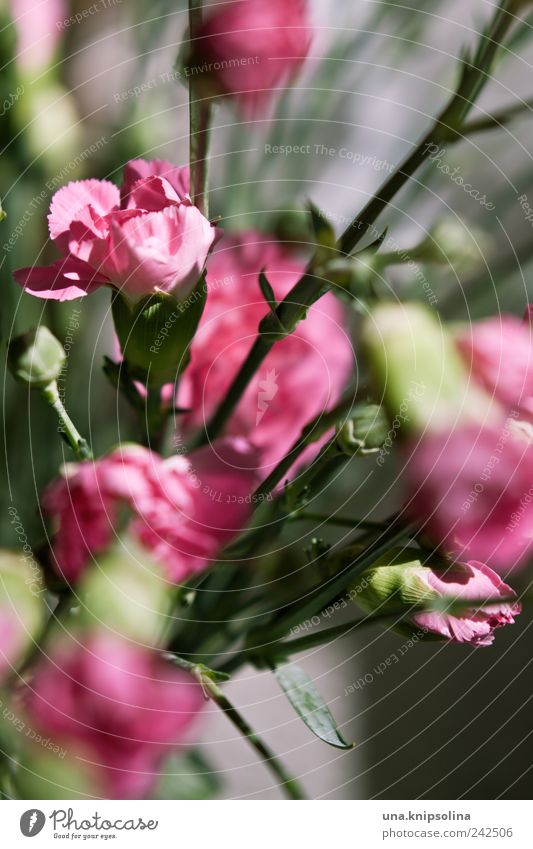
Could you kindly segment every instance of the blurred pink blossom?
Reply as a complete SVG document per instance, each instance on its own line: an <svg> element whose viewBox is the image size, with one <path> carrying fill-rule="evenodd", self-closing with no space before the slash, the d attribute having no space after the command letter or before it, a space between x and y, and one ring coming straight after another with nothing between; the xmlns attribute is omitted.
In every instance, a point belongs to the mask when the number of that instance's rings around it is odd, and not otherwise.
<svg viewBox="0 0 533 849"><path fill-rule="evenodd" d="M8 0L11 14L15 27L17 36L17 61L21 68L28 73L36 73L46 69L50 64L61 36L60 25L66 16L66 3L62 0Z"/></svg>
<svg viewBox="0 0 533 849"><path fill-rule="evenodd" d="M516 438L512 421L508 420L502 428L471 425L459 427L449 433L424 434L406 445L406 477L410 493L409 511L422 522L436 543L444 546L456 556L466 556L488 563L502 572L513 568L529 555L533 547L533 445L527 439Z"/></svg>
<svg viewBox="0 0 533 849"><path fill-rule="evenodd" d="M188 170L160 160L150 162L135 160L125 167L122 190L109 181L92 179L72 182L58 190L53 197L48 218L50 235L63 257L49 266L38 266L20 269L14 272L15 279L29 293L41 298L69 300L83 296L104 285L116 288L131 302L155 292L173 293L180 297L186 294L199 278L208 253L216 237L216 230L192 203L188 194Z"/></svg>
<svg viewBox="0 0 533 849"><path fill-rule="evenodd" d="M106 633L86 637L64 638L53 647L47 657L38 663L31 681L21 695L29 725L76 755L80 769L87 769L98 782L98 790L103 798L122 799L138 799L147 796L158 777L161 762L177 744L187 742L191 726L202 706L203 698L201 687L186 673L163 661L157 653Z"/></svg>
<svg viewBox="0 0 533 849"><path fill-rule="evenodd" d="M272 97L274 92L291 81L308 55L312 39L307 0L234 0L214 7L197 32L185 73L188 77L198 79L208 95L233 95L247 115L256 116Z"/></svg>
<svg viewBox="0 0 533 849"><path fill-rule="evenodd" d="M57 570L67 581L74 581L81 575L91 556L105 550L119 534L123 526L123 507L129 507L128 530L164 568L170 580L180 582L205 568L227 542L243 528L251 511L251 497L257 478L254 469L255 453L243 439L220 440L188 457L176 456L164 460L157 454L140 446L126 444L99 460L66 465L63 474L51 483L43 494L42 505L46 514L53 519L56 530L53 551Z"/></svg>
<svg viewBox="0 0 533 849"><path fill-rule="evenodd" d="M256 338L259 322L267 314L268 307L259 287L259 272L264 269L278 300L282 299L302 275L305 265L273 238L252 231L223 239L207 263L208 300L199 327L191 346L191 362L180 382L178 406L190 409L181 420L185 434L203 425L219 404ZM354 365L354 357L341 304L333 294L327 294L309 309L307 320L300 323L291 335L275 344L252 380L226 428L229 434L246 436L260 451L263 476L283 457L309 420L335 403L339 398Z"/></svg>
<svg viewBox="0 0 533 849"><path fill-rule="evenodd" d="M23 624L19 622L16 613L9 604L2 604L0 607L0 681L13 667L26 645L27 639L27 635Z"/></svg>
<svg viewBox="0 0 533 849"><path fill-rule="evenodd" d="M475 323L461 332L457 339L458 347L473 378L507 408L518 411L521 418L533 419L533 337L529 320L521 320L508 314Z"/></svg>

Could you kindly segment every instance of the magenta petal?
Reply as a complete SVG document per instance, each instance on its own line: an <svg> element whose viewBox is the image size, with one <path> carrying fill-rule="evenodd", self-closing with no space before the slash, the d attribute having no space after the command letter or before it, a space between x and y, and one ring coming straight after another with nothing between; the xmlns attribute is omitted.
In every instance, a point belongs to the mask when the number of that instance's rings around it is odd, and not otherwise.
<svg viewBox="0 0 533 849"><path fill-rule="evenodd" d="M135 183L129 194L127 201L128 208L141 209L148 212L155 212L160 211L169 205L181 203L181 199L172 186L167 180L161 177L150 177L145 180L141 180Z"/></svg>
<svg viewBox="0 0 533 849"><path fill-rule="evenodd" d="M13 274L16 281L28 293L41 298L63 301L75 299L86 295L100 286L108 283L107 279L97 273L85 263L73 257L69 257L57 261L49 266L36 266L27 268L17 269Z"/></svg>
<svg viewBox="0 0 533 849"><path fill-rule="evenodd" d="M168 182L181 198L189 194L190 188L189 167L177 167L173 164L165 160L149 160L138 159L128 162L124 168L121 195L122 207L127 206L130 192L136 182L152 177L162 177Z"/></svg>

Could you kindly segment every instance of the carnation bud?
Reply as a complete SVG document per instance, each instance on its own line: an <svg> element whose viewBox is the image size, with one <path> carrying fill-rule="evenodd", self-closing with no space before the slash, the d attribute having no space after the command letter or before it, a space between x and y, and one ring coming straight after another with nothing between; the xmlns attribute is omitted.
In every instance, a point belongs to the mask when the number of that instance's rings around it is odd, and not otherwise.
<svg viewBox="0 0 533 849"><path fill-rule="evenodd" d="M66 360L65 352L61 344L45 326L41 325L13 339L10 343L8 349L8 367L15 378L33 388L44 388L55 381L59 376Z"/></svg>
<svg viewBox="0 0 533 849"><path fill-rule="evenodd" d="M103 626L122 636L147 646L160 646L169 621L168 616L173 601L172 588L164 578L161 569L151 561L145 549L141 550L130 537L123 537L120 546L98 558L98 564L85 572L84 576L77 589L81 604L80 622L87 625L88 629Z"/></svg>
<svg viewBox="0 0 533 849"><path fill-rule="evenodd" d="M285 210L279 214L275 220L273 227L273 231L280 242L287 243L297 243L296 246L308 245L313 243L313 233L309 218L309 213L305 210L294 207Z"/></svg>
<svg viewBox="0 0 533 849"><path fill-rule="evenodd" d="M444 264L452 266L456 273L467 274L472 273L480 264L488 246L486 237L483 233L466 227L453 219L448 218L437 223L430 231L428 237L410 252L412 258L422 261Z"/></svg>
<svg viewBox="0 0 533 849"><path fill-rule="evenodd" d="M430 589L422 579L424 567L421 562L422 552L416 549L399 548L385 553L371 568L364 572L351 589L353 600L368 613L378 612L382 614L398 611L403 607L422 606L438 599L438 594Z"/></svg>
<svg viewBox="0 0 533 849"><path fill-rule="evenodd" d="M102 781L97 767L88 762L84 748L74 752L71 743L67 744L51 735L47 736L37 732L29 723L26 727L28 734L24 735L20 767L14 772L13 781L17 791L17 797L21 799L59 800L68 795L69 800L96 798L102 794Z"/></svg>
<svg viewBox="0 0 533 849"><path fill-rule="evenodd" d="M349 455L357 453L366 454L378 452L386 439L389 429L388 421L383 410L379 405L366 404L358 407L351 413L350 417L337 432L337 443L343 452Z"/></svg>
<svg viewBox="0 0 533 849"><path fill-rule="evenodd" d="M435 556L429 557L418 549L397 548L386 553L370 568L361 574L351 590L352 599L370 614L396 616L395 629L410 636L415 642L424 639L443 639L460 643L466 642L479 646L491 645L495 628L514 623L514 617L521 609L514 592L496 573L483 563L472 561L465 563L449 562Z"/></svg>
<svg viewBox="0 0 533 849"><path fill-rule="evenodd" d="M160 293L146 297L133 304L118 293L113 296L112 309L115 328L123 354L132 376L157 386L173 382L188 364L190 357L189 349L205 305L207 288L203 276L187 297L179 302L172 294Z"/></svg>
<svg viewBox="0 0 533 849"><path fill-rule="evenodd" d="M43 602L44 587L40 569L36 562L14 552L3 550L0 554L0 679L6 675L20 663L28 649L33 645L34 639L43 625L45 608Z"/></svg>
<svg viewBox="0 0 533 849"><path fill-rule="evenodd" d="M429 428L439 431L463 421L482 421L488 413L491 398L480 389L469 384L468 374L451 336L438 320L424 307L415 303L399 304L386 303L377 307L367 319L363 331L363 342L373 374L377 397L381 397L391 420L399 419L402 432L419 433Z"/></svg>
<svg viewBox="0 0 533 849"><path fill-rule="evenodd" d="M245 114L253 116L262 113L279 88L292 80L302 65L310 49L312 33L309 20L307 0L232 0L210 7L199 25L194 27L194 37L190 43L189 56L181 56L182 76L196 87L201 97L231 96L236 99Z"/></svg>

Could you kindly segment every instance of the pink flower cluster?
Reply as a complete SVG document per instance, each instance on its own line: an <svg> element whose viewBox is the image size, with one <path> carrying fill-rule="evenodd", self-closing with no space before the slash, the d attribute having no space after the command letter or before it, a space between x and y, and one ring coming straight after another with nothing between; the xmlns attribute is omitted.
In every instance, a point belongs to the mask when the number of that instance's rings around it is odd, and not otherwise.
<svg viewBox="0 0 533 849"><path fill-rule="evenodd" d="M197 332L191 346L191 362L181 381L177 405L189 409L180 422L186 435L204 424L222 400L255 340L259 323L268 309L258 283L260 271L265 271L277 299L281 300L304 273L304 263L280 245L276 239L250 230L237 236L224 238L210 257L207 266L208 300ZM259 450L262 478L283 457L309 420L331 406L338 400L354 366L354 354L346 327L342 305L333 294L327 294L309 310L307 317L290 336L275 345L250 383L227 426L228 434L246 437Z"/></svg>
<svg viewBox="0 0 533 849"><path fill-rule="evenodd" d="M53 550L57 571L68 581L77 581L93 555L107 549L117 535L121 510L129 509L128 531L163 567L170 581L181 582L205 568L216 556L225 543L242 530L251 511L251 494L257 481L254 466L254 451L242 440L222 440L211 447L199 450L189 457L175 456L164 460L159 455L140 446L127 444L98 460L66 465L62 476L51 483L43 495L42 504L44 512L53 520L56 532Z"/></svg>
<svg viewBox="0 0 533 849"><path fill-rule="evenodd" d="M309 53L312 35L309 21L307 0L233 0L213 7L197 33L185 72L189 76L199 79L208 94L233 96L247 115L256 116L272 97L275 91L293 78Z"/></svg>
<svg viewBox="0 0 533 849"><path fill-rule="evenodd" d="M473 557L506 571L525 561L533 548L533 349L530 323L505 316L476 324L458 337L457 344L474 383L493 398L493 422L483 424L462 424L448 432L425 433L408 445L407 476L411 493L410 508L414 515L423 520L436 543L444 546L455 555Z"/></svg>
<svg viewBox="0 0 533 849"><path fill-rule="evenodd" d="M216 230L192 203L190 198L188 168L177 168L169 162L136 160L126 164L121 190L109 181L92 179L74 182L58 190L52 200L49 217L49 233L63 257L49 266L23 268L14 272L15 279L28 293L46 299L69 300L83 296L102 286L117 288L131 302L155 292L185 295L199 278L209 251L216 237Z"/></svg>
<svg viewBox="0 0 533 849"><path fill-rule="evenodd" d="M91 794L114 799L137 799L147 796L159 775L161 762L180 743L187 742L190 728L201 708L203 697L201 687L192 677L162 660L159 653L139 647L111 635L96 633L88 637L75 636L61 640L37 666L31 684L25 686L21 698L29 726L79 758L90 781ZM69 794L67 787L59 795Z"/></svg>

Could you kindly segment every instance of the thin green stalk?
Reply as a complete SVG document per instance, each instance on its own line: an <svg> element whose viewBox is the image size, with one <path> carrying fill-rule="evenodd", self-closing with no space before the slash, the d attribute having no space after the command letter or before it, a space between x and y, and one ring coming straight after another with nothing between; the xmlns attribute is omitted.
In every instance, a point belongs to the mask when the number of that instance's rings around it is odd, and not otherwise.
<svg viewBox="0 0 533 849"><path fill-rule="evenodd" d="M145 413L145 424L144 443L154 451L160 450L164 435L164 428L168 414L168 410L164 410L161 401L161 387L157 386L150 386L147 381L146 390Z"/></svg>
<svg viewBox="0 0 533 849"><path fill-rule="evenodd" d="M339 403L331 410L324 414L322 413L313 418L303 429L300 435L286 454L258 488L254 494L253 503L260 503L281 481L294 463L310 444L317 441L336 424L341 416L348 413L356 401L367 389L356 392L352 391L345 394ZM311 469L320 461L316 460Z"/></svg>
<svg viewBox="0 0 533 849"><path fill-rule="evenodd" d="M360 529L367 530L384 531L386 526L381 522L377 522L369 520L353 519L346 517L328 516L327 514L323 514L302 510L294 513L288 517L292 521L309 521L356 530Z"/></svg>
<svg viewBox="0 0 533 849"><path fill-rule="evenodd" d="M208 165L212 108L209 101L203 98L195 75L191 74L189 81L189 154L191 197L193 202L205 217L209 217L208 192ZM202 0L189 0L189 29L191 45L193 43L197 32L202 22Z"/></svg>
<svg viewBox="0 0 533 849"><path fill-rule="evenodd" d="M533 98L521 103L515 104L505 109L474 119L470 121L462 127L462 133L463 137L472 135L476 133L504 127L518 117L525 116L530 117L530 114L533 109Z"/></svg>
<svg viewBox="0 0 533 849"><path fill-rule="evenodd" d="M259 645L279 640L294 627L309 617L324 609L348 587L355 577L374 563L379 556L391 548L398 542L412 533L412 527L396 518L385 531L372 541L328 581L323 583L312 591L302 600L297 600L289 604L279 612L274 622L250 634L250 640Z"/></svg>
<svg viewBox="0 0 533 849"><path fill-rule="evenodd" d="M210 676L202 672L201 668L197 667L197 677L206 693L226 715L229 720L248 741L271 772L280 783L281 788L288 799L295 800L303 800L305 797L295 778L290 775L274 753L267 747L243 717L231 703Z"/></svg>
<svg viewBox="0 0 533 849"><path fill-rule="evenodd" d="M248 662L255 663L262 667L265 663L285 660L295 654L319 646L327 644L334 640L349 636L356 629L374 624L383 620L395 618L395 614L388 613L383 615L369 616L362 619L346 623L327 629L317 629L315 633L296 639L283 641L279 640L261 647L245 648L237 652L216 670L221 673L231 675Z"/></svg>
<svg viewBox="0 0 533 849"><path fill-rule="evenodd" d="M294 504L300 500L309 486L314 485L320 492L334 473L351 459L348 455L341 453L334 440L330 440L321 450L314 462L293 481L283 495L275 500L269 514L262 523L251 527L225 549L221 555L221 559L228 560L245 557L260 548L265 538L271 543L281 530L282 524L292 512ZM270 490L261 486L252 497L252 503L263 508L269 503L265 501L266 495ZM273 477L269 482L268 487L275 485Z"/></svg>
<svg viewBox="0 0 533 849"><path fill-rule="evenodd" d="M335 245L340 254L350 254L368 232L393 198L431 154L434 145L446 141L453 144L461 139L461 127L475 100L487 82L497 52L508 30L516 19L509 9L515 7L517 0L502 0L485 32L481 35L477 51L471 63L465 61L458 89L413 150L348 226ZM288 335L306 315L308 310L327 290L323 278L315 276L312 263L304 275L278 305L274 313L270 312L260 323L258 335L249 353L219 406L206 426L205 431L197 436L195 445L204 444L208 439L213 440L221 433L257 370L276 342Z"/></svg>
<svg viewBox="0 0 533 849"><path fill-rule="evenodd" d="M74 453L77 459L81 461L93 458L93 454L87 441L80 435L68 414L62 402L58 391L57 382L53 381L41 391L45 400L57 414L60 426L60 432L64 434Z"/></svg>

